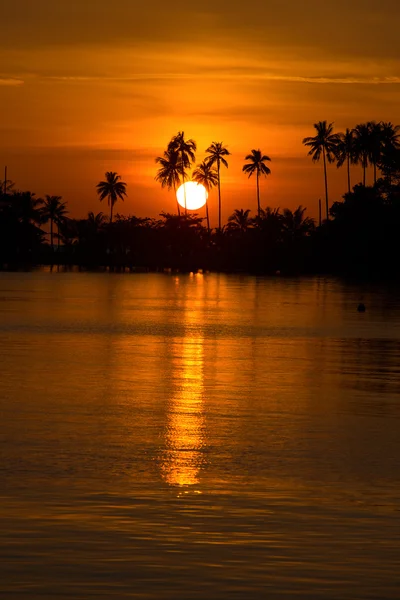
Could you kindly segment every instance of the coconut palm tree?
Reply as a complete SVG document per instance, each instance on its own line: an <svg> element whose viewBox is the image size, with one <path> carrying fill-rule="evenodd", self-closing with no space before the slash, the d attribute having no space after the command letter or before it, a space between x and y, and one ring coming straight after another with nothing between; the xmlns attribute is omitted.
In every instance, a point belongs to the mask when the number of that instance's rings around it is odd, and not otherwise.
<svg viewBox="0 0 400 600"><path fill-rule="evenodd" d="M354 146L356 161L360 163L363 169L363 185L366 186L366 171L371 154L371 129L370 124L368 121L367 123L357 124L353 131L354 137Z"/></svg>
<svg viewBox="0 0 400 600"><path fill-rule="evenodd" d="M382 146L378 166L391 186L392 173L396 171L399 163L400 149L400 125L394 125L390 122L380 122L381 130L381 140Z"/></svg>
<svg viewBox="0 0 400 600"><path fill-rule="evenodd" d="M216 164L217 166L218 188L218 196L219 208L218 212L219 216L218 218L219 228L221 231L221 198L220 175L220 168L221 164L227 168L228 168L228 163L224 157L231 154L225 146L224 148L223 142L212 142L212 144L207 148L206 152L208 156L206 156L206 162L212 166Z"/></svg>
<svg viewBox="0 0 400 600"><path fill-rule="evenodd" d="M91 212L88 213L87 222L90 229L93 233L97 233L98 231L104 227L104 226L108 221L108 217L101 212L95 214Z"/></svg>
<svg viewBox="0 0 400 600"><path fill-rule="evenodd" d="M124 200L124 196L128 195L127 194L126 189L127 183L120 181L121 177L115 172L106 172L105 174L106 180L102 181L97 184L97 193L101 201L107 198L110 209L110 223L112 223L113 217L113 208L118 199Z"/></svg>
<svg viewBox="0 0 400 600"><path fill-rule="evenodd" d="M41 210L42 223L46 223L50 220L50 245L53 250L53 224L55 223L59 229L60 224L65 216L68 212L66 208L66 202L62 202L62 196L54 196L46 195Z"/></svg>
<svg viewBox="0 0 400 600"><path fill-rule="evenodd" d="M194 181L198 183L203 185L209 194L212 188L218 184L218 175L217 171L213 168L211 162L204 161L197 166L192 175ZM208 206L208 199L207 197L206 206L206 212L207 224L208 232L210 233L209 209Z"/></svg>
<svg viewBox="0 0 400 600"><path fill-rule="evenodd" d="M178 216L180 216L180 205L176 198L176 188L181 184L182 164L180 153L176 150L169 147L162 157L156 157L155 162L161 165L154 179L160 183L162 188L166 187L169 190L173 189L177 204Z"/></svg>
<svg viewBox="0 0 400 600"><path fill-rule="evenodd" d="M356 154L354 146L354 137L353 130L347 128L345 133L338 133L338 139L335 150L336 159L338 168L342 166L346 161L347 167L348 192L351 193L351 188L350 165L357 162Z"/></svg>
<svg viewBox="0 0 400 600"><path fill-rule="evenodd" d="M283 230L291 240L298 239L309 235L315 228L315 223L312 218L304 216L306 209L300 205L294 212L288 209L284 209L281 220Z"/></svg>
<svg viewBox="0 0 400 600"><path fill-rule="evenodd" d="M184 133L183 131L172 137L172 138L168 145L167 152L177 152L180 157L181 167L181 171L182 183L184 183L186 178L186 169L190 168L193 161L195 161L195 153L197 149L196 143L193 139L185 140ZM185 213L187 216L186 199L186 191L184 196L185 200Z"/></svg>
<svg viewBox="0 0 400 600"><path fill-rule="evenodd" d="M317 134L313 137L308 137L304 138L302 143L311 149L308 153L314 162L319 162L322 153L323 159L324 170L325 188L326 211L327 221L329 218L329 210L328 189L327 172L326 161L333 163L335 159L335 152L338 141L338 135L333 133L333 123L327 124L327 121L320 121L314 124Z"/></svg>
<svg viewBox="0 0 400 600"><path fill-rule="evenodd" d="M249 178L256 172L257 198L258 214L259 218L261 213L260 201L259 182L259 178L260 174L266 176L270 174L271 170L264 163L272 160L267 155L263 155L260 149L257 150L253 149L250 154L245 157L245 160L251 161L243 166L242 171L248 174Z"/></svg>
<svg viewBox="0 0 400 600"><path fill-rule="evenodd" d="M252 222L251 218L249 217L250 209L235 209L235 211L228 217L228 221L227 228L231 230L239 231L244 234L249 228L251 226Z"/></svg>
<svg viewBox="0 0 400 600"><path fill-rule="evenodd" d="M369 160L373 166L374 178L374 185L376 184L377 178L377 165L380 161L382 153L383 147L383 140L382 127L381 123L376 123L374 120L368 123L370 131L369 154Z"/></svg>

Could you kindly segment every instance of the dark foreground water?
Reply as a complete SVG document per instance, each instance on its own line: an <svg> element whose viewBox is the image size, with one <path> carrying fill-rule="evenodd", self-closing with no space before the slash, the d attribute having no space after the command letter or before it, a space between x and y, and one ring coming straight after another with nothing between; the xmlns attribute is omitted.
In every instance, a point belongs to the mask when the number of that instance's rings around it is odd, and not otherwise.
<svg viewBox="0 0 400 600"><path fill-rule="evenodd" d="M209 275L186 276L42 273L0 274L0 599L209 599L399 599L400 588L400 290L320 279L292 280ZM365 315L355 311L360 299L368 306Z"/></svg>

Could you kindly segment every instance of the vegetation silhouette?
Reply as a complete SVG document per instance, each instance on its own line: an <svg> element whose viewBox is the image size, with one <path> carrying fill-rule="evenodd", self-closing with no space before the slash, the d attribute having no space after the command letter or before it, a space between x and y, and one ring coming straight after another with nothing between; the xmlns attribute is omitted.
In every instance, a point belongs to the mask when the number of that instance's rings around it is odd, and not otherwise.
<svg viewBox="0 0 400 600"><path fill-rule="evenodd" d="M354 131L347 128L344 134L341 132L337 134L337 141L335 151L335 155L337 163L337 167L340 168L345 162L347 166L347 174L348 192L351 193L351 184L350 165L353 165L357 163L357 155L355 145Z"/></svg>
<svg viewBox="0 0 400 600"><path fill-rule="evenodd" d="M317 134L313 137L307 137L303 139L303 144L310 148L308 155L312 156L312 159L315 163L319 161L322 153L324 170L325 191L326 211L326 219L329 219L328 181L327 178L327 169L326 160L330 163L334 162L335 158L337 145L339 141L339 138L337 134L333 134L333 123L327 124L327 121L320 121L314 124Z"/></svg>
<svg viewBox="0 0 400 600"><path fill-rule="evenodd" d="M186 179L186 169L189 169L195 160L195 153L197 149L196 143L193 139L186 140L183 131L178 133L172 137L168 145L167 152L176 152L180 156L181 178L182 183L184 183ZM187 215L186 197L186 190L184 194L185 215Z"/></svg>
<svg viewBox="0 0 400 600"><path fill-rule="evenodd" d="M59 233L60 227L68 211L66 207L66 203L62 201L62 196L52 196L46 195L40 210L42 224L50 221L50 245L53 250L53 225L55 222L57 228L58 247L59 245L60 237Z"/></svg>
<svg viewBox="0 0 400 600"><path fill-rule="evenodd" d="M221 226L222 222L221 215L222 206L221 201L221 197L220 170L221 164L227 168L228 168L228 163L224 156L231 155L227 148L223 145L223 142L212 142L212 144L208 147L206 151L207 155L205 160L210 166L217 165L218 193L218 227L221 231Z"/></svg>
<svg viewBox="0 0 400 600"><path fill-rule="evenodd" d="M216 186L219 182L218 174L216 170L213 168L212 163L205 160L197 166L192 175L193 180L200 184L204 186L207 192L208 196L212 188ZM206 211L207 227L209 234L211 230L210 228L209 209L209 204L207 196L206 207Z"/></svg>
<svg viewBox="0 0 400 600"><path fill-rule="evenodd" d="M249 179L256 172L257 203L258 211L258 216L260 216L261 210L260 201L259 182L259 178L260 174L266 176L270 174L271 170L264 163L267 161L271 161L271 158L266 155L263 155L260 149L257 150L253 149L250 154L245 157L245 160L251 161L242 167L243 172L248 173Z"/></svg>
<svg viewBox="0 0 400 600"><path fill-rule="evenodd" d="M105 173L106 180L102 181L97 184L97 192L101 201L107 198L108 200L108 204L110 207L110 224L113 220L113 208L118 199L124 200L124 196L128 195L127 194L126 189L126 183L121 181L121 177L115 172L109 172Z"/></svg>
<svg viewBox="0 0 400 600"><path fill-rule="evenodd" d="M236 209L229 216L225 225L219 223L216 229L211 229L207 204L206 219L196 213L174 214L165 211L156 218L116 215L113 220L113 205L126 195L126 185L118 174L110 171L106 173L106 180L96 186L100 199L109 198L110 216L90 212L85 219L71 218L61 196L46 196L43 200L30 191L18 191L10 180L0 188L0 269L28 268L34 265L57 263L66 267L123 269L164 271L169 270L192 271L197 269L257 273L331 273L369 276L398 277L400 243L398 239L398 225L400 218L400 156L399 127L389 123L371 121L335 134L325 120L319 128L328 139L329 145L317 136L305 139L315 161L329 150L331 161L347 167L347 190L341 201L335 201L328 210L328 217L318 227L302 205L293 210L260 206L258 193L257 214L253 216L249 208ZM186 141L181 131L156 162L160 165L156 178L164 187L172 188L188 177L187 170L192 163L196 146L193 140ZM216 161L206 159L194 169L192 177L210 191L219 182ZM267 160L261 151L253 151L245 172L257 174L257 165ZM361 165L361 182L351 188L349 168L352 164ZM374 185L365 186L367 168L374 170Z"/></svg>
<svg viewBox="0 0 400 600"><path fill-rule="evenodd" d="M180 216L180 206L176 196L176 189L180 186L181 182L182 171L184 171L181 158L179 151L171 147L169 147L164 153L162 157L156 157L155 162L161 165L154 179L160 183L162 187L166 187L169 191L173 189L175 198L176 200L178 216Z"/></svg>

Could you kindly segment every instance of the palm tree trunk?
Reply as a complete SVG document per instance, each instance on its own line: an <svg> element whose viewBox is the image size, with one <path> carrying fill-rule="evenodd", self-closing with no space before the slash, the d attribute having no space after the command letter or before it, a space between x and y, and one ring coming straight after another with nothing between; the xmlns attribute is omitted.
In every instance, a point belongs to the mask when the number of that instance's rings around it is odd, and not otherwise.
<svg viewBox="0 0 400 600"><path fill-rule="evenodd" d="M59 256L60 248L60 233L59 220L57 223L57 237L58 235L57 244L57 263L59 266L60 260Z"/></svg>
<svg viewBox="0 0 400 600"><path fill-rule="evenodd" d="M374 169L374 185L376 185L377 177L377 169L375 161L373 165Z"/></svg>
<svg viewBox="0 0 400 600"><path fill-rule="evenodd" d="M207 196L206 205L206 215L207 225L208 233L210 236L210 228L209 213L208 202L208 198Z"/></svg>
<svg viewBox="0 0 400 600"><path fill-rule="evenodd" d="M111 197L110 199L110 222L112 225L113 217L113 202Z"/></svg>
<svg viewBox="0 0 400 600"><path fill-rule="evenodd" d="M217 162L218 178L218 187L219 205L219 229L221 232L221 200L220 181L220 163L219 158Z"/></svg>
<svg viewBox="0 0 400 600"><path fill-rule="evenodd" d="M366 164L365 155L363 158L363 163L362 161L363 167L363 185L365 188L366 182Z"/></svg>
<svg viewBox="0 0 400 600"><path fill-rule="evenodd" d="M183 157L183 150L181 153L182 171L182 182L184 186L184 198L185 212L185 216L187 216L187 208L186 195L185 180L185 175Z"/></svg>
<svg viewBox="0 0 400 600"><path fill-rule="evenodd" d="M53 218L51 218L50 221L50 228L51 244L51 249L53 253Z"/></svg>
<svg viewBox="0 0 400 600"><path fill-rule="evenodd" d="M256 180L257 184L257 199L258 213L258 217L260 217L261 210L260 208L260 204L259 187L259 171L257 168L257 176Z"/></svg>
<svg viewBox="0 0 400 600"><path fill-rule="evenodd" d="M179 203L177 199L176 192L176 186L174 182L173 185L174 193L177 204L178 217L180 217L180 207Z"/></svg>
<svg viewBox="0 0 400 600"><path fill-rule="evenodd" d="M350 157L348 154L347 159L347 167L348 185L348 191L349 193L351 192L351 188L350 171Z"/></svg>
<svg viewBox="0 0 400 600"><path fill-rule="evenodd" d="M323 158L324 168L325 188L326 210L326 216L327 222L329 219L329 210L328 191L327 172L326 164L325 149L324 147L323 149Z"/></svg>

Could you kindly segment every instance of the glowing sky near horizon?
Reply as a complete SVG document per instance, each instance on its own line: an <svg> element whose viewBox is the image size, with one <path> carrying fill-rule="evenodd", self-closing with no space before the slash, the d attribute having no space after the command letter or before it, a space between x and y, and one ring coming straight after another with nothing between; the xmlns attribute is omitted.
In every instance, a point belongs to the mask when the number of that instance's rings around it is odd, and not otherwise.
<svg viewBox="0 0 400 600"><path fill-rule="evenodd" d="M98 0L17 0L2 7L3 30L0 39L0 166L7 163L10 176L21 189L64 196L74 216L83 216L90 210L103 211L94 189L106 170L116 170L128 184L128 198L116 208L126 214L157 216L161 210L175 211L175 195L164 190L154 181L156 169L154 158L162 153L171 136L181 129L198 143L198 162L204 158L204 151L212 141L223 141L232 153L228 170L222 170L222 198L224 219L236 208L256 208L255 182L240 172L245 156L254 147L271 156L271 176L261 182L261 205L296 207L301 202L315 217L319 198L323 196L322 165L312 165L300 140L313 133L312 124L319 120L334 121L338 131L370 119L400 122L400 38L396 29L400 12L397 0L383 0L378 4L365 0L340 0L331 4L308 0L300 4L297 0L257 0L250 7L235 0L188 5L181 0L174 2L174 10L159 0L139 5L129 0ZM332 166L329 173L332 200L339 199L346 186L346 171ZM210 217L216 225L216 192L210 192ZM361 168L353 170L354 182L361 179Z"/></svg>

